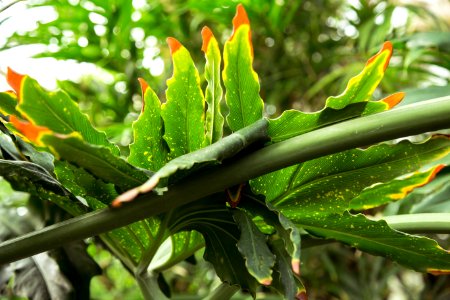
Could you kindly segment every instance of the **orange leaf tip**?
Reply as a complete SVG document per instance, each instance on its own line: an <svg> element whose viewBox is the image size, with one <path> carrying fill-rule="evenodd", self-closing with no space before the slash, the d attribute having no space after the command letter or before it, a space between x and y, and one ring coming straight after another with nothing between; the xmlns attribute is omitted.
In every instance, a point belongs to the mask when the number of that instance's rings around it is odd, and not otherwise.
<svg viewBox="0 0 450 300"><path fill-rule="evenodd" d="M22 81L25 76L21 74L16 72L10 68L8 66L7 70L7 74L6 78L8 83L13 89L16 93L18 97L18 98L20 102L20 89Z"/></svg>
<svg viewBox="0 0 450 300"><path fill-rule="evenodd" d="M206 53L211 39L214 36L210 28L206 26L205 25L202 29L201 33L203 41L201 50L205 53Z"/></svg>
<svg viewBox="0 0 450 300"><path fill-rule="evenodd" d="M369 59L366 65L370 64L373 61L382 53L387 50L389 54L387 59L384 65L384 71L386 70L389 64L389 62L393 52L393 46L391 42L390 41L386 41L383 45L379 52L373 56Z"/></svg>
<svg viewBox="0 0 450 300"><path fill-rule="evenodd" d="M399 92L388 96L380 101L384 102L388 107L388 109L392 109L394 107L404 99L405 95L405 93L403 92Z"/></svg>
<svg viewBox="0 0 450 300"><path fill-rule="evenodd" d="M250 24L247 13L246 12L242 4L237 5L236 14L233 19L233 33L242 25L250 25Z"/></svg>
<svg viewBox="0 0 450 300"><path fill-rule="evenodd" d="M427 268L427 272L431 274L436 276L443 275L450 275L450 270L445 270L433 269L429 268L428 270Z"/></svg>
<svg viewBox="0 0 450 300"><path fill-rule="evenodd" d="M45 133L50 133L51 131L47 128L42 126L38 126L33 124L30 122L22 120L13 115L10 116L10 121L19 132L20 132L31 141L36 142L37 142L40 136Z"/></svg>
<svg viewBox="0 0 450 300"><path fill-rule="evenodd" d="M142 113L144 110L145 106L145 102L144 100L145 94L149 86L147 82L142 78L138 78L138 80L140 84L142 92Z"/></svg>
<svg viewBox="0 0 450 300"><path fill-rule="evenodd" d="M231 41L234 37L234 36L237 31L241 26L246 25L250 26L250 22L248 18L248 16L242 4L239 4L236 9L236 14L233 19L232 24L233 22L233 32L229 40ZM250 47L252 58L253 56L253 48L251 40L251 32L249 28L248 37Z"/></svg>
<svg viewBox="0 0 450 300"><path fill-rule="evenodd" d="M166 41L169 46L171 53L171 55L174 55L178 49L182 47L182 45L179 41L174 38L170 37L169 36L166 40Z"/></svg>

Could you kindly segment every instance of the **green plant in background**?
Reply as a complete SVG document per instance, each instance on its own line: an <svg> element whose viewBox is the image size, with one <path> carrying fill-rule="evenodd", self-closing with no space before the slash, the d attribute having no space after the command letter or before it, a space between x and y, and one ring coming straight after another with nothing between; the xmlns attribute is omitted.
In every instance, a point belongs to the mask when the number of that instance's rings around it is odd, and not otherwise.
<svg viewBox="0 0 450 300"><path fill-rule="evenodd" d="M224 45L222 70L219 44L208 27L202 31L207 89L201 89L200 77L188 50L172 37L168 39L173 61L173 76L167 81L166 102L162 104L157 95L144 80L140 80L144 100L140 116L133 125L134 140L126 160L121 157L119 149L94 127L65 92L47 92L35 80L9 70L8 79L14 92L0 93L0 111L8 117L3 128L1 171L8 192L12 195L21 191L45 203L49 200L76 217L48 228L0 245L0 262L8 262L62 245L67 242L100 234L101 240L135 277L146 300L170 298L162 272L188 258L205 246L204 259L212 263L217 274L224 283L210 295L210 299L225 299L232 296L239 288L248 291L254 296L262 285L290 299L306 297L301 278L300 249L323 238L337 240L366 252L387 257L414 270L436 274L448 274L450 267L450 255L432 239L403 232L449 232L448 214L427 215L418 222L411 214L403 220L377 221L360 212L403 198L410 191L429 182L443 167L450 149L448 137L435 135L419 143L407 141L373 144L382 141L450 127L448 116L450 108L448 97L432 100L424 104L391 110L404 96L399 92L380 100L373 100L372 95L383 77L392 54L392 44L386 41L381 50L367 62L362 72L350 80L344 92L338 96L327 98L325 108L312 114L290 109L276 119L263 119L264 104L259 94L259 79L253 68L253 50L249 20L242 6L238 6L231 36ZM226 121L231 134L223 138L222 93L228 110ZM154 258L165 246L172 250L157 262ZM97 273L92 271L86 281ZM373 145L363 149L354 147Z"/></svg>

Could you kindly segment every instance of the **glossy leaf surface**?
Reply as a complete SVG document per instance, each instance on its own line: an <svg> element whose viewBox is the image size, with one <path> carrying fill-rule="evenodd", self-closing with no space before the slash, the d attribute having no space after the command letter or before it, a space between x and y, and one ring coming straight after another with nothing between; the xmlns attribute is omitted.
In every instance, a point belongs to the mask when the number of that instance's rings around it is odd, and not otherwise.
<svg viewBox="0 0 450 300"><path fill-rule="evenodd" d="M144 102L141 113L137 121L133 122L134 142L130 146L130 153L128 160L132 165L151 170L159 170L167 161L168 150L166 142L163 139L163 121L161 117L161 104L159 98L151 88L141 79L142 93Z"/></svg>
<svg viewBox="0 0 450 300"><path fill-rule="evenodd" d="M167 81L166 102L162 106L162 110L161 114L164 121L165 131L164 137L170 149L170 158L175 158L184 154L200 149L203 145L205 138L205 118L204 114L205 102L203 93L200 87L200 81L199 74L187 49L176 40L172 38L168 38L167 40L171 50L173 63L173 76Z"/></svg>
<svg viewBox="0 0 450 300"><path fill-rule="evenodd" d="M293 220L300 226L315 235L326 238L333 238L374 255L381 255L389 258L403 265L421 272L450 272L450 254L438 245L434 240L424 237L410 235L393 230L383 221L372 221L361 215L354 216L347 213L341 214L331 214L327 216L305 217Z"/></svg>
<svg viewBox="0 0 450 300"><path fill-rule="evenodd" d="M81 112L77 104L63 91L49 92L43 89L35 80L25 75L21 83L21 95L19 99L19 103L16 108L29 121L38 126L43 126L57 133L64 134L69 134L73 132L78 132L83 138L87 142L93 145L104 146L110 149L114 154L118 154L118 149L108 141L105 134L96 130L91 124L86 115Z"/></svg>
<svg viewBox="0 0 450 300"><path fill-rule="evenodd" d="M269 133L273 142L278 142L300 134L302 134L327 125L348 119L356 117L375 113L390 109L403 99L405 93L397 93L378 101L369 101L375 89L381 81L392 54L392 46L390 42L386 42L378 54L369 59L361 73L354 77L349 81L346 89L341 95L327 98L325 106L321 111L313 113L306 113L295 110L291 110L285 111L278 119L270 120Z"/></svg>
<svg viewBox="0 0 450 300"><path fill-rule="evenodd" d="M272 281L272 269L275 263L275 258L267 244L267 239L265 235L261 233L252 220L245 212L235 208L232 212L233 213L233 217L241 232L240 238L237 244L238 249L245 259L245 264L250 274L256 278L258 282L264 285L270 285Z"/></svg>
<svg viewBox="0 0 450 300"><path fill-rule="evenodd" d="M83 141L79 135L75 134L67 136L44 135L41 140L50 148L55 155L79 166L84 168L99 178L114 184L122 189L129 189L144 183L148 178L145 172L138 169L129 164L124 160L114 155L109 148L102 147L89 144Z"/></svg>
<svg viewBox="0 0 450 300"><path fill-rule="evenodd" d="M357 196L365 188L377 183L390 181L401 175L418 170L426 164L446 155L450 150L450 139L445 138L434 138L425 143L419 144L413 144L405 140L395 145L382 144L373 146L365 150L356 149L347 151L313 160L268 174L252 181L252 188L255 193L265 195L267 200L289 218L297 216L315 216L331 213L342 212L348 209L350 201Z"/></svg>

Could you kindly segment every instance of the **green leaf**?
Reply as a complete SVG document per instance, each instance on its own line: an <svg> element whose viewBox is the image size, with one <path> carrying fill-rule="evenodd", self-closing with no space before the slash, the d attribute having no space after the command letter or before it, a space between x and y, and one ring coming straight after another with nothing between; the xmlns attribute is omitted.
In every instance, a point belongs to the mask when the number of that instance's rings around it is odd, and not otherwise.
<svg viewBox="0 0 450 300"><path fill-rule="evenodd" d="M285 250L291 258L290 266L296 274L300 274L300 248L301 238L300 233L295 224L293 223L276 209L273 205L265 202L263 198L252 194L248 189L243 194L238 207L245 209L249 213L255 216L253 219L256 223L258 217L262 218L265 223L271 226L276 230L276 234L282 239L285 247Z"/></svg>
<svg viewBox="0 0 450 300"><path fill-rule="evenodd" d="M206 133L207 145L216 142L222 138L224 119L221 113L220 106L223 92L222 91L220 74L221 60L221 56L219 47L217 41L211 31L208 27L204 27L202 30L203 43L202 48L205 54L206 61L205 70L205 78L208 83L205 92L205 97L208 108L206 114Z"/></svg>
<svg viewBox="0 0 450 300"><path fill-rule="evenodd" d="M66 161L55 161L55 173L60 183L74 195L86 198L89 205L91 198L94 198L104 204L109 205L112 200L118 195L113 184L103 182L102 180L95 177L83 169L70 164ZM88 205L92 208L94 206Z"/></svg>
<svg viewBox="0 0 450 300"><path fill-rule="evenodd" d="M0 176L3 176L11 185L16 190L26 192L44 201L51 201L53 202L74 216L86 213L86 208L55 179L43 168L33 163L21 161L0 160Z"/></svg>
<svg viewBox="0 0 450 300"><path fill-rule="evenodd" d="M374 221L368 220L364 215L352 215L347 212L343 214L331 214L327 216L322 215L313 217L305 216L294 220L298 225L313 234L322 237L335 239L372 254L384 256L417 271L434 273L443 272L450 272L450 254L438 245L434 240L424 237L409 235L392 229L387 225L385 221Z"/></svg>
<svg viewBox="0 0 450 300"><path fill-rule="evenodd" d="M164 121L165 131L164 137L170 149L170 157L174 158L193 151L200 149L203 145L205 139L204 128L204 114L205 100L200 85L200 80L198 72L187 49L181 45L178 41L172 38L168 38L168 42L171 49L174 70L171 78L167 80L166 102L162 106L162 110L161 114Z"/></svg>
<svg viewBox="0 0 450 300"><path fill-rule="evenodd" d="M163 138L163 121L161 117L161 106L159 98L151 88L143 83L143 100L144 102L141 113L137 121L133 122L134 142L130 146L130 153L128 160L132 165L151 170L157 170L164 166L167 160L168 151L167 146Z"/></svg>
<svg viewBox="0 0 450 300"><path fill-rule="evenodd" d="M25 117L35 125L45 127L59 134L69 134L77 131L83 138L86 142L95 145L108 147L115 155L119 153L118 148L110 143L107 139L105 134L96 130L85 115L80 110L77 104L63 91L49 92L43 89L35 80L25 76L22 80L21 85L19 103L16 108Z"/></svg>
<svg viewBox="0 0 450 300"><path fill-rule="evenodd" d="M224 193L217 193L195 202L195 204L190 204L180 207L172 212L171 219L169 223L172 231L193 230L200 232L203 236L205 244L205 249L204 258L213 264L216 273L223 282L227 282L231 285L239 285L244 289L249 290L252 295L255 295L256 289L259 284L255 279L248 271L245 265L245 261L238 249L236 245L240 237L239 229L234 220L232 214L225 204L227 200Z"/></svg>
<svg viewBox="0 0 450 300"><path fill-rule="evenodd" d="M271 242L271 246L276 256L276 264L274 270L274 281L272 285L274 288L284 296L284 299L302 299L306 298L306 290L300 279L297 274L294 273L291 267L291 263L292 258L286 250L284 246L283 240L278 239Z"/></svg>
<svg viewBox="0 0 450 300"><path fill-rule="evenodd" d="M299 165L289 167L263 176L251 181L252 190L257 194L263 194L269 202L289 218L301 216L314 216L345 211L348 207L351 200L359 195L363 189L377 183L388 182L401 175L416 171L422 167L448 154L450 150L450 140L445 137L438 137L421 144L413 144L408 141L403 141L395 145L381 144L370 147L365 150L354 149L312 160Z"/></svg>
<svg viewBox="0 0 450 300"><path fill-rule="evenodd" d="M41 139L51 150L59 158L64 159L81 167L87 170L99 178L112 183L119 187L123 190L130 189L143 183L148 179L146 173L129 164L124 160L114 155L109 148L89 144L82 140L81 136L73 132L71 135L63 136L58 136L46 134Z"/></svg>
<svg viewBox="0 0 450 300"><path fill-rule="evenodd" d="M251 39L250 24L246 13L242 5L238 5L236 15L233 20L233 34L225 44L224 49L224 62L223 79L226 90L225 99L230 111L227 117L227 123L232 131L236 131L255 122L263 117L263 101L259 95L260 87L258 77L252 66L253 62L253 49Z"/></svg>
<svg viewBox="0 0 450 300"><path fill-rule="evenodd" d="M380 52L368 60L362 72L349 81L346 89L341 95L327 98L325 107L322 110L314 113L306 113L295 110L286 110L279 118L269 121L269 135L273 142L278 142L331 124L359 116L371 114L383 111L391 108L403 99L404 93L397 93L378 101L369 101L375 89L378 85L383 77L386 68L392 54L392 45L388 42L386 42Z"/></svg>
<svg viewBox="0 0 450 300"><path fill-rule="evenodd" d="M161 272L186 259L192 255L198 250L204 247L205 243L203 237L199 232L193 230L191 231L181 231L174 234L168 239L167 244L168 244L165 249L165 253L164 261L156 266L155 271L157 273ZM160 247L165 247L164 242ZM159 251L162 249L158 249L158 253ZM154 262L152 259L152 265Z"/></svg>
<svg viewBox="0 0 450 300"><path fill-rule="evenodd" d="M406 177L396 179L392 181L377 185L376 185L365 190L350 202L349 208L355 210L364 210L383 205L383 204L402 199L409 193L415 189L424 185L431 181L435 176L443 167L443 165L438 165L424 172L416 172Z"/></svg>
<svg viewBox="0 0 450 300"><path fill-rule="evenodd" d="M55 193L60 195L67 196L68 194L67 192L58 181L54 178L43 168L33 163L22 161L13 161L0 159L0 176L3 176L9 183L15 182L17 187L22 186L19 190L26 190L25 186L26 187L31 187L38 186Z"/></svg>
<svg viewBox="0 0 450 300"><path fill-rule="evenodd" d="M15 115L21 117L21 115L16 109L17 102L17 98L15 94L11 92L4 92L0 93L0 113L4 115Z"/></svg>
<svg viewBox="0 0 450 300"><path fill-rule="evenodd" d="M256 278L258 282L264 285L270 285L272 281L272 268L275 263L275 258L267 244L267 239L265 235L261 233L252 220L245 212L239 209L232 209L233 217L241 232L237 247L245 260L245 264L250 274Z"/></svg>
<svg viewBox="0 0 450 300"><path fill-rule="evenodd" d="M361 102L370 100L370 98L381 80L388 65L393 50L391 42L385 42L379 52L368 60L365 67L361 73L351 79L350 80L344 92L340 96L329 97L326 101L326 106L336 109L340 109L351 103Z"/></svg>

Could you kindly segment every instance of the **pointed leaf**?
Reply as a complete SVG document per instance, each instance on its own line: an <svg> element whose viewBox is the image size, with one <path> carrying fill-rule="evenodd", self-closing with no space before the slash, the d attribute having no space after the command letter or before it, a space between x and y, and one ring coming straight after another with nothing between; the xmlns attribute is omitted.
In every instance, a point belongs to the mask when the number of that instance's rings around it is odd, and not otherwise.
<svg viewBox="0 0 450 300"><path fill-rule="evenodd" d="M364 210L383 205L392 201L396 201L402 199L415 189L429 183L444 166L445 165L437 165L424 172L416 172L405 178L396 179L392 181L371 187L365 190L350 202L349 208L355 210Z"/></svg>
<svg viewBox="0 0 450 300"><path fill-rule="evenodd" d="M133 122L134 142L130 146L130 153L128 160L132 165L151 170L157 170L164 166L167 160L167 145L163 139L163 121L161 117L161 106L159 98L151 88L141 79L140 81L143 86L143 105L141 113L137 121Z"/></svg>
<svg viewBox="0 0 450 300"><path fill-rule="evenodd" d="M369 99L360 99L356 98L352 100L360 100L363 102L353 102L340 109L336 109L326 106L320 111L312 113L306 113L296 110L290 110L284 111L282 115L278 118L269 120L269 135L273 143L282 141L295 136L299 135L339 122L360 116L372 114L390 109L403 99L404 93L399 92L391 95L379 101L366 101Z"/></svg>
<svg viewBox="0 0 450 300"><path fill-rule="evenodd" d="M15 94L12 92L1 92L0 95L0 113L4 115L13 115L21 117L21 115L16 109L17 102L17 98Z"/></svg>
<svg viewBox="0 0 450 300"><path fill-rule="evenodd" d="M243 256L245 260L245 264L250 274L256 278L258 282L264 285L270 285L272 281L272 268L275 263L275 258L267 244L267 239L265 235L261 233L252 220L245 212L239 209L232 209L233 217L241 232L237 246L240 252Z"/></svg>
<svg viewBox="0 0 450 300"><path fill-rule="evenodd" d="M387 41L376 55L370 58L362 72L350 80L344 92L340 96L329 97L326 101L326 106L335 109L340 109L351 103L361 102L369 100L381 80L388 65L393 51L392 44Z"/></svg>
<svg viewBox="0 0 450 300"><path fill-rule="evenodd" d="M412 269L422 272L438 273L439 272L446 273L450 272L450 253L439 246L434 240L424 237L410 235L391 229L385 221L372 221L361 215L352 216L347 212L343 214L333 214L326 216L302 217L294 220L297 224L311 233L320 237L336 239L366 252L376 255L382 255Z"/></svg>
<svg viewBox="0 0 450 300"><path fill-rule="evenodd" d="M230 111L227 117L227 123L232 131L236 131L255 122L263 117L263 101L259 94L260 88L258 76L253 69L253 49L251 41L251 37L250 24L246 12L240 3L237 7L237 11L233 21L233 34L224 46L224 63L223 78L226 91L225 99Z"/></svg>
<svg viewBox="0 0 450 300"><path fill-rule="evenodd" d="M239 207L244 209L253 215L261 217L265 223L271 226L276 230L276 234L280 237L284 244L285 250L291 258L290 265L295 274L300 274L300 260L301 238L300 233L295 224L278 211L274 206L269 203L265 203L263 199L257 199L262 198L251 194L251 191L245 191L239 204Z"/></svg>
<svg viewBox="0 0 450 300"><path fill-rule="evenodd" d="M138 186L145 182L148 178L145 172L138 169L129 164L124 160L114 155L109 148L89 144L83 141L79 134L74 133L66 136L45 135L40 139L50 148L54 155L84 168L99 178L112 183L124 190Z"/></svg>
<svg viewBox="0 0 450 300"><path fill-rule="evenodd" d="M205 54L206 61L205 70L205 78L208 83L205 92L205 97L208 108L206 114L206 131L207 145L215 142L222 138L224 119L221 113L220 104L223 92L222 91L220 74L221 58L220 50L217 41L212 32L207 26L202 29L202 35L203 41L202 50Z"/></svg>
<svg viewBox="0 0 450 300"><path fill-rule="evenodd" d="M278 239L271 242L272 249L276 256L276 263L274 271L274 278L273 287L284 296L284 299L307 299L306 294L306 290L299 277L293 271L290 264L292 257L287 253L282 240Z"/></svg>
<svg viewBox="0 0 450 300"><path fill-rule="evenodd" d="M96 130L89 121L86 115L81 112L77 104L63 91L49 92L43 89L35 80L25 75L21 82L21 93L17 110L34 125L47 128L57 133L64 134L69 134L73 132L78 132L83 138L87 142L91 144L108 147L113 153L118 154L118 148L110 143L107 139L105 134Z"/></svg>
<svg viewBox="0 0 450 300"><path fill-rule="evenodd" d="M181 45L178 41L172 38L168 38L167 41L171 49L173 64L173 76L167 80L167 89L166 94L167 102L162 105L162 110L161 114L164 120L165 132L164 137L170 149L170 157L174 158L193 151L200 149L203 145L205 139L204 128L204 114L205 100L200 85L200 80L198 72L187 49Z"/></svg>

